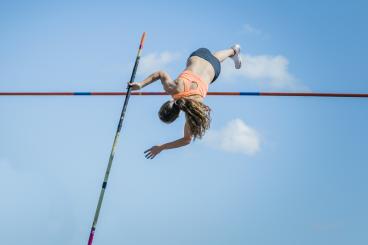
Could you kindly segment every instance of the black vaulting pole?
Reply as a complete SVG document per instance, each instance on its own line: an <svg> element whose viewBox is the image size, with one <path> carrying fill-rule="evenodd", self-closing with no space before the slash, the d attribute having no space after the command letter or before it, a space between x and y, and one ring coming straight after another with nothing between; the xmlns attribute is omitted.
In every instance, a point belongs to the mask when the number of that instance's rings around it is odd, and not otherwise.
<svg viewBox="0 0 368 245"><path fill-rule="evenodd" d="M120 133L125 115L126 110L129 100L131 93L131 87L128 82L127 90L124 102L119 121L112 147L108 163L103 182L99 197L98 203L96 209L88 241L88 245L92 245L93 240L96 227L104 196L113 160L117 143L119 140ZM135 77L140 58L141 53L146 35L145 31L142 35L139 47L134 66L130 79L130 83L134 82Z"/></svg>

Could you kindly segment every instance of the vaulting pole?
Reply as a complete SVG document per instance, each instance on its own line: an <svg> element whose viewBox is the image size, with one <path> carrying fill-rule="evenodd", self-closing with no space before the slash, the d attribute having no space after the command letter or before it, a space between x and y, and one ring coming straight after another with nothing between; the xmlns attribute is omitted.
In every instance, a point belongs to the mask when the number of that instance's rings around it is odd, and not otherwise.
<svg viewBox="0 0 368 245"><path fill-rule="evenodd" d="M130 96L131 92L131 88L128 83L126 95L118 125L114 139L109 159L102 186L100 193L98 202L94 217L92 226L89 237L88 245L92 245L93 240L99 215L101 208L108 180L112 164L114 157L116 146L119 139L120 133L126 110ZM141 52L145 39L146 33L144 32L141 39L136 59L130 80L130 82L134 82L135 77L140 58Z"/></svg>

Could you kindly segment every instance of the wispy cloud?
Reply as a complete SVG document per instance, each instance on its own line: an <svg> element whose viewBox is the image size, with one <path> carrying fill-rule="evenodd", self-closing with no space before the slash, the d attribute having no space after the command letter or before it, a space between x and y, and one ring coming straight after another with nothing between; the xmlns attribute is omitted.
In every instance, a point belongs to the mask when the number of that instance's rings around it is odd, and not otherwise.
<svg viewBox="0 0 368 245"><path fill-rule="evenodd" d="M142 58L140 62L139 69L139 73L142 75L147 75L152 73L158 70L168 70L170 65L181 57L180 53L166 51L159 53L151 53L144 56Z"/></svg>
<svg viewBox="0 0 368 245"><path fill-rule="evenodd" d="M208 146L228 152L235 153L239 153L249 155L254 155L260 151L261 143L260 137L258 132L254 129L246 124L245 122L240 119L234 119L228 123L225 127L219 130L210 130L204 138L203 142Z"/></svg>
<svg viewBox="0 0 368 245"><path fill-rule="evenodd" d="M242 28L242 31L248 34L259 35L263 35L263 32L259 29L255 27L248 23L246 24L244 24Z"/></svg>
<svg viewBox="0 0 368 245"><path fill-rule="evenodd" d="M231 80L238 80L239 77L244 79L248 82L257 82L258 86L264 89L272 89L295 90L308 90L306 86L299 82L294 75L290 73L288 65L289 65L289 60L285 57L281 55L271 56L273 55L254 55L256 56L245 54L247 55L242 55L243 63L243 67L239 70L235 70L232 61L229 60L224 62L223 67L223 75L226 79Z"/></svg>

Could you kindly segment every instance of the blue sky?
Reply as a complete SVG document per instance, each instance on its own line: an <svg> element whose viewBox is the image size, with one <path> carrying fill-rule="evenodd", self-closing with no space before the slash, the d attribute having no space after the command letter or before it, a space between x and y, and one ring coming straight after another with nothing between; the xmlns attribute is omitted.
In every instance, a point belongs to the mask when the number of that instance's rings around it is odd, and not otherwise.
<svg viewBox="0 0 368 245"><path fill-rule="evenodd" d="M94 244L194 244L315 245L324 244L367 244L368 192L367 141L368 101L364 99L260 97L208 97L206 103L213 109L213 122L206 137L184 148L164 152L152 161L144 159L143 151L154 145L181 137L183 118L168 126L158 121L157 110L167 97L131 97L98 225ZM366 73L368 50L366 3L362 1L231 1L210 3L191 1L175 3L169 1L139 2L106 1L17 1L0 3L1 56L0 91L123 91L130 76L141 33L146 30L147 36L137 80L158 69L165 69L174 77L183 69L187 55L196 48L206 47L212 50L226 48L235 43L241 43L246 64L242 70L235 72L230 61L223 64L223 74L210 89L214 91L271 91L368 92L368 77ZM86 243L123 100L119 97L0 97L1 122L0 127L0 218L0 244L14 245L31 243L74 245ZM162 91L158 83L143 91Z"/></svg>

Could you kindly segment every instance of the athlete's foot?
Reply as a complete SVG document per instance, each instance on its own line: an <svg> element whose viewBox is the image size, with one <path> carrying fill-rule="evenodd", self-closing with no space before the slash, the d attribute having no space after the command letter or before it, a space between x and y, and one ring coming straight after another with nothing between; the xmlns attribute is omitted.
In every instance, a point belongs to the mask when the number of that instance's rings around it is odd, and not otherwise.
<svg viewBox="0 0 368 245"><path fill-rule="evenodd" d="M235 54L232 56L230 57L233 59L235 66L236 69L240 69L242 65L242 59L240 55L240 45L238 44L236 44L231 47L234 51Z"/></svg>

